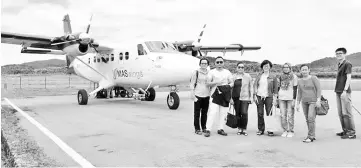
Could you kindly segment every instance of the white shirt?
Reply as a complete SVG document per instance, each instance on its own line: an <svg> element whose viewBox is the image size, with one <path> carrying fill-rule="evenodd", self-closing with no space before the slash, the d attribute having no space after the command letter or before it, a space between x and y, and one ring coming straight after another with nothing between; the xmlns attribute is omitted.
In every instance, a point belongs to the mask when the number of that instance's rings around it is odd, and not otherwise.
<svg viewBox="0 0 361 168"><path fill-rule="evenodd" d="M257 95L263 97L267 97L268 95L268 82L267 77L268 79L268 74L266 75L267 74L262 74L259 81L259 86L257 91Z"/></svg>
<svg viewBox="0 0 361 168"><path fill-rule="evenodd" d="M210 71L208 75L210 83L211 82L216 82L220 81L222 82L221 85L228 85L229 83L228 79L229 80L232 81L232 75L230 71L226 69L224 69L220 70L220 71L215 68L211 70ZM216 88L216 86L213 86L211 89L211 95L213 94Z"/></svg>

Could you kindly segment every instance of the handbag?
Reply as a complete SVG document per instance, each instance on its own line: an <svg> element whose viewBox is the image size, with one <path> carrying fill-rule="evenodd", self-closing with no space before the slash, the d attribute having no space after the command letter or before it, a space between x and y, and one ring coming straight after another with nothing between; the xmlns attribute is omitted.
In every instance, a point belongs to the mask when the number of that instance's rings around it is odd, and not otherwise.
<svg viewBox="0 0 361 168"><path fill-rule="evenodd" d="M234 107L233 110L231 110L232 106L232 104L229 109L229 111L234 111L230 113L228 111L226 125L232 128L237 128L238 120L239 117L235 115L235 111Z"/></svg>
<svg viewBox="0 0 361 168"><path fill-rule="evenodd" d="M316 115L326 115L328 112L329 108L329 104L327 99L322 96L324 95L321 95L321 100L320 104L321 102L321 107L317 108L316 109Z"/></svg>
<svg viewBox="0 0 361 168"><path fill-rule="evenodd" d="M329 108L329 104L327 99L322 96L324 95L321 95L321 99L320 104L322 105L318 108L317 106L315 110L316 111L316 115L327 115ZM315 85L313 79L312 81L314 85ZM316 90L314 90L315 92L316 94ZM315 86L313 87L315 88Z"/></svg>

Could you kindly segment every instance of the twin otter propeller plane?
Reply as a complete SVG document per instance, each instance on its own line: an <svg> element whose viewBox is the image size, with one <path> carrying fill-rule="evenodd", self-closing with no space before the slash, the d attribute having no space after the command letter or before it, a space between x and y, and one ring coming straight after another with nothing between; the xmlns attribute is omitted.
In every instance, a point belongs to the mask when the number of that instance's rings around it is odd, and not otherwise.
<svg viewBox="0 0 361 168"><path fill-rule="evenodd" d="M196 48L200 53L202 46L195 46L190 43L183 44L179 43L173 43L162 41L144 41L126 49L115 49L100 45L89 36L90 22L87 28L86 32L72 33L70 22L69 15L65 15L63 21L64 31L65 35L58 37L47 37L4 32L1 33L1 39L3 43L22 45L21 53L42 54L66 55L66 59L68 70L77 75L92 82L98 83L98 88L89 93L84 89L78 91L77 98L79 106L88 104L88 97L107 97L107 89L114 89L117 96L125 97L126 96L148 101L154 101L156 94L154 87L170 87L170 92L167 97L167 104L170 109L177 109L180 102L177 92L177 85L188 83L192 72L199 67L199 59L183 53L186 51L194 51ZM203 47L204 51L212 51L212 47ZM230 48L233 52L236 46L225 46ZM214 51L219 51L220 47L214 47ZM249 50L256 49L260 49L260 46L255 48L248 48ZM222 51L228 51L225 47ZM179 50L181 45L182 51Z"/></svg>

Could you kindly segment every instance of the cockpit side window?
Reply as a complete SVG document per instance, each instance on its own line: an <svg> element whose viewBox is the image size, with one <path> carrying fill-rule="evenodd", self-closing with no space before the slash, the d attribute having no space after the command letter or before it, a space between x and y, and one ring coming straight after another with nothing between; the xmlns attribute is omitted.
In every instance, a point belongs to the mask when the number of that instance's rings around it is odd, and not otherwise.
<svg viewBox="0 0 361 168"><path fill-rule="evenodd" d="M138 50L138 55L146 55L146 53L144 49L142 44L138 44L137 46Z"/></svg>

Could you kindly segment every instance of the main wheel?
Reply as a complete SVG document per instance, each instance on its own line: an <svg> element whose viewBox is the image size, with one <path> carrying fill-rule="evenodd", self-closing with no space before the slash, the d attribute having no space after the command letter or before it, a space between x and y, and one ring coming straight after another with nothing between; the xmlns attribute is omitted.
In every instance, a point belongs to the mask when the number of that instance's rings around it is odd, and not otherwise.
<svg viewBox="0 0 361 168"><path fill-rule="evenodd" d="M169 108L173 110L178 108L180 103L179 97L177 93L173 92L171 92L167 97L167 103Z"/></svg>
<svg viewBox="0 0 361 168"><path fill-rule="evenodd" d="M145 100L148 101L154 101L156 96L156 90L155 92L154 88L149 88L146 95Z"/></svg>
<svg viewBox="0 0 361 168"><path fill-rule="evenodd" d="M121 92L120 90L120 96L123 98L127 95L126 90L122 90Z"/></svg>
<svg viewBox="0 0 361 168"><path fill-rule="evenodd" d="M78 99L78 104L81 105L86 105L88 101L88 95L86 91L87 90L82 89L80 90L79 90L77 95Z"/></svg>

